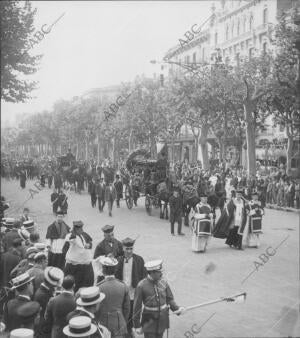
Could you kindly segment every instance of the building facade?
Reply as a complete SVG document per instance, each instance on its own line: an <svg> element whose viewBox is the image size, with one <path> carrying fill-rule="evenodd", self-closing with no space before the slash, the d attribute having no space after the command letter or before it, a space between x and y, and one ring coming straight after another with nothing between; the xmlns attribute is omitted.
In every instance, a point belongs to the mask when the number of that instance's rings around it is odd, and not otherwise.
<svg viewBox="0 0 300 338"><path fill-rule="evenodd" d="M256 54L269 52L271 48L270 40L274 26L278 23L277 18L284 12L294 7L299 6L299 1L295 0L222 0L212 5L211 12L211 17L207 19L201 30L197 34L196 29L191 32L189 41L177 45L170 49L166 54L164 60L172 63L168 65L168 75L184 72L184 66L176 64L205 64L214 63L218 56L222 58L223 62L230 65L237 65L241 58L250 58ZM274 127L271 116L266 123L266 131L257 134L257 158L260 159L264 158L265 148L262 148L259 142L263 139L267 139L270 144L274 140L285 140L285 131L279 126ZM191 132L182 142L180 137L175 141L182 153L175 158L183 158L182 149L185 149L182 143L194 140ZM282 158L282 162L284 162L284 150L275 152ZM243 163L245 165L246 156L242 155Z"/></svg>

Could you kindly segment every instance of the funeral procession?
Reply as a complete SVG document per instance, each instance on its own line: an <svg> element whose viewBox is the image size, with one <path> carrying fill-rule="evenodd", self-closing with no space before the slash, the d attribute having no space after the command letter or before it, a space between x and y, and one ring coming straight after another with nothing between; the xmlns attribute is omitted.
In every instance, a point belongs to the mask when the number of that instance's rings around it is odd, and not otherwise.
<svg viewBox="0 0 300 338"><path fill-rule="evenodd" d="M300 208L300 0L244 0L72 1L5 0L0 2L1 10L1 176L0 225L0 338L63 338L74 337L97 338L293 338L300 337L300 250L299 246Z"/></svg>

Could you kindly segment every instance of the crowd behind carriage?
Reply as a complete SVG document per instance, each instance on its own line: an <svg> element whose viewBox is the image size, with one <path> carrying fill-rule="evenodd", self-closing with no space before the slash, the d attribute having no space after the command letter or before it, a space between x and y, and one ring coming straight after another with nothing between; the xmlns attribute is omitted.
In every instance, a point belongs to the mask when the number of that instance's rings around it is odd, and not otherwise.
<svg viewBox="0 0 300 338"><path fill-rule="evenodd" d="M98 165L94 162L74 164L71 172L80 173L79 167L84 168L83 184L70 180L56 158L45 157L38 159L21 159L17 160L7 159L2 162L1 174L8 179L20 179L21 189L26 183L26 179L38 179L41 186L54 186L54 193L63 194L58 204L53 204L54 222L49 225L45 241L38 235L36 224L30 219L30 212L26 207L21 217L3 218L9 204L1 197L1 255L0 274L2 287L0 298L3 319L7 332L22 328L21 336L25 329L33 330L35 337L87 337L92 333L94 337L131 337L132 326L141 332L140 327L146 327L145 337L161 337L168 325L164 321L160 332L156 332L159 326L144 324L150 313L161 310L154 301L143 307L147 314L139 320L132 317L136 310L141 311L143 300L143 292L148 293L149 283L161 269L161 262L153 262L145 266L142 257L132 253L135 239L126 238L121 242L114 238L114 227L110 225L103 226L104 239L94 248L93 239L83 230L84 224L81 220L74 221L72 229L64 221L66 195L61 191L65 186L74 184L76 192L87 188L91 198L91 206L95 207L98 199L99 211L102 212L106 201L110 217L113 203L116 199L118 208L123 195L123 184L131 184L138 192L143 182L154 188L163 183L165 189L169 189L171 232L174 236L174 223L178 221L178 235L183 235L181 230L182 212L181 194L185 200L195 196L193 227L192 250L205 252L209 237L213 235L218 238L227 238L226 244L241 250L243 233L255 236L254 247L258 247L257 242L261 228L255 234L244 230L243 214L253 215L262 217L266 203L282 206L299 208L299 183L287 176L282 167L265 178L258 174L247 179L246 170L215 167L208 170L203 170L200 163L174 163L166 167L166 179L162 182L162 176L153 169L149 171L138 169L128 171L123 164L117 166L106 160ZM168 308L180 314L181 308L174 302L172 292L164 287L158 290L166 303L163 309ZM220 216L214 234L210 228L210 220L218 206L223 211L225 205L228 213ZM199 235L197 225L208 223L207 231ZM132 274L128 273L126 262L131 258L135 261L130 266ZM75 330L80 324L85 335ZM234 228L229 226L234 219ZM238 197L232 199L234 192ZM238 210L243 210L239 217ZM246 206L242 200L248 201ZM150 279L144 279L147 274Z"/></svg>

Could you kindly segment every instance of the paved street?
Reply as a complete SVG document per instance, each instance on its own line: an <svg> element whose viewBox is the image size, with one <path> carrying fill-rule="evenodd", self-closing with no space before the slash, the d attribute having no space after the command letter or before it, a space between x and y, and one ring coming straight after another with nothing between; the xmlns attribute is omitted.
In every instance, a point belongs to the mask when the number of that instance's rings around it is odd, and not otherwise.
<svg viewBox="0 0 300 338"><path fill-rule="evenodd" d="M245 291L248 295L244 304L228 303L219 303L189 312L180 317L170 315L171 321L170 338L193 337L278 337L299 336L300 329L299 318L299 214L267 209L263 224L264 232L259 249L247 249L243 251L237 251L229 248L224 244L224 240L212 239L206 254L199 254L191 252L191 235L188 228L184 228L186 237L171 237L168 222L158 218L158 210L154 211L151 217L146 214L142 198L137 208L130 211L122 200L121 209L113 209L113 217L109 218L106 212L101 214L90 206L90 197L85 193L78 195L72 192L69 199L69 214L66 221L69 225L75 220L81 219L85 224L85 230L93 237L95 246L102 238L101 227L106 224L116 225L115 236L120 240L128 236L134 238L139 236L134 250L146 260L163 257L166 274L178 304L188 306ZM38 227L43 240L47 227L53 219L50 201L51 190L46 188L26 203L30 209L32 218L38 222ZM21 190L18 182L2 180L2 194L8 200L12 200L10 210L12 211L18 207L30 196L28 188L33 187L33 181L28 181L26 189ZM273 256L243 283L244 278L255 269L254 261L261 262L258 256L266 252L274 253L269 247L275 248L284 241ZM210 316L211 318L201 329L200 333L192 335L186 332L198 329ZM12 214L21 214L22 208Z"/></svg>

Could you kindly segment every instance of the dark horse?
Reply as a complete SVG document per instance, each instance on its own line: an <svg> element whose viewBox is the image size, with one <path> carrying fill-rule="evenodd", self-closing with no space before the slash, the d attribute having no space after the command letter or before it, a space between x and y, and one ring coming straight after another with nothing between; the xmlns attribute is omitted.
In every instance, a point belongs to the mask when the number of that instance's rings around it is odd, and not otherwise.
<svg viewBox="0 0 300 338"><path fill-rule="evenodd" d="M168 208L169 198L171 197L172 193L172 183L170 179L166 178L166 180L158 184L157 189L158 197L158 201L160 209L160 218L163 219L165 218L167 220L169 219L168 212Z"/></svg>

